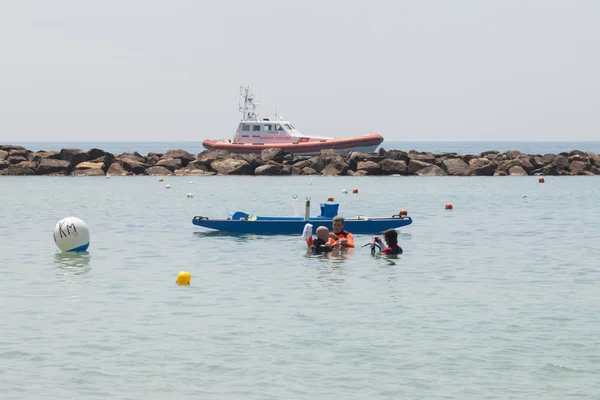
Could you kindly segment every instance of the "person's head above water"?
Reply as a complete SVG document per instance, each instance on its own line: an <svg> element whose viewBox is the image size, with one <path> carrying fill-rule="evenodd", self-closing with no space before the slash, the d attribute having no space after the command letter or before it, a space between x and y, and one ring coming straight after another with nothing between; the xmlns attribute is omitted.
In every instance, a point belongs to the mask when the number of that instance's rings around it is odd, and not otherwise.
<svg viewBox="0 0 600 400"><path fill-rule="evenodd" d="M316 231L317 238L324 240L326 242L328 241L329 237L329 231L327 227L323 226L319 226Z"/></svg>
<svg viewBox="0 0 600 400"><path fill-rule="evenodd" d="M389 229L384 232L384 238L388 246L393 246L397 244L397 240L398 232L394 229Z"/></svg>
<svg viewBox="0 0 600 400"><path fill-rule="evenodd" d="M345 224L345 220L343 216L338 215L333 218L332 223L332 228L334 233L337 234L341 233Z"/></svg>

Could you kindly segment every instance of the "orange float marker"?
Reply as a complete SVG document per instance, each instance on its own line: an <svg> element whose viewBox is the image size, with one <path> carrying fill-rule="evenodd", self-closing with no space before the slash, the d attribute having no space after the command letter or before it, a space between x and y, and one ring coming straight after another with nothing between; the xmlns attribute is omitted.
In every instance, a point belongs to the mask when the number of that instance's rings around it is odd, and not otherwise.
<svg viewBox="0 0 600 400"><path fill-rule="evenodd" d="M354 188L352 192L353 194L357 194L358 193L358 189L356 188Z"/></svg>
<svg viewBox="0 0 600 400"><path fill-rule="evenodd" d="M453 205L451 203L447 203L445 207L446 210L451 210L453 209Z"/></svg>

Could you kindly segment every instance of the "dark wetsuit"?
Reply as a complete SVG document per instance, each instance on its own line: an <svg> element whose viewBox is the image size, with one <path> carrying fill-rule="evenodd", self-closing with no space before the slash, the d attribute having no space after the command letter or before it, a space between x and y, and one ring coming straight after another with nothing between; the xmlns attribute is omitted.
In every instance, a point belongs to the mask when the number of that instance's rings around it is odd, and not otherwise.
<svg viewBox="0 0 600 400"><path fill-rule="evenodd" d="M394 254L402 254L403 252L402 248L398 245L396 244L386 248L382 249L382 252L387 255Z"/></svg>
<svg viewBox="0 0 600 400"><path fill-rule="evenodd" d="M331 252L333 250L331 246L327 244L328 243L323 240L319 238L315 239L310 247L311 252L314 254L318 254Z"/></svg>

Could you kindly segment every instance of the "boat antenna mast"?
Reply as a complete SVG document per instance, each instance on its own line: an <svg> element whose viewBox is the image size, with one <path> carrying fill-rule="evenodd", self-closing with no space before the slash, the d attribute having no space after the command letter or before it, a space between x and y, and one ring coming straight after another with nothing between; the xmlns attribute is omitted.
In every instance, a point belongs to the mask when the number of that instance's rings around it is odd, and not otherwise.
<svg viewBox="0 0 600 400"><path fill-rule="evenodd" d="M243 114L242 120L247 121L245 120L259 121L259 116L257 111L259 104L254 102L254 95L250 91L250 87L248 86L244 87L240 86L240 94L244 101L243 105L239 103L239 111Z"/></svg>

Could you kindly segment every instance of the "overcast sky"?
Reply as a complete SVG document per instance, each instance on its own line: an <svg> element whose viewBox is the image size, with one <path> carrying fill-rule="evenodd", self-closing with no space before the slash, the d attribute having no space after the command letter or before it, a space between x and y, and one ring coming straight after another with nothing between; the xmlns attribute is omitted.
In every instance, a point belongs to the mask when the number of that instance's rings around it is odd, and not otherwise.
<svg viewBox="0 0 600 400"><path fill-rule="evenodd" d="M31 141L199 141L209 138L231 138L241 117L238 111L239 85L251 85L261 105L261 116L270 116L276 109L304 133L343 137L379 132L388 141L600 141L600 0L511 0L497 1L309 0L201 1L103 0L0 0L0 143Z"/></svg>

